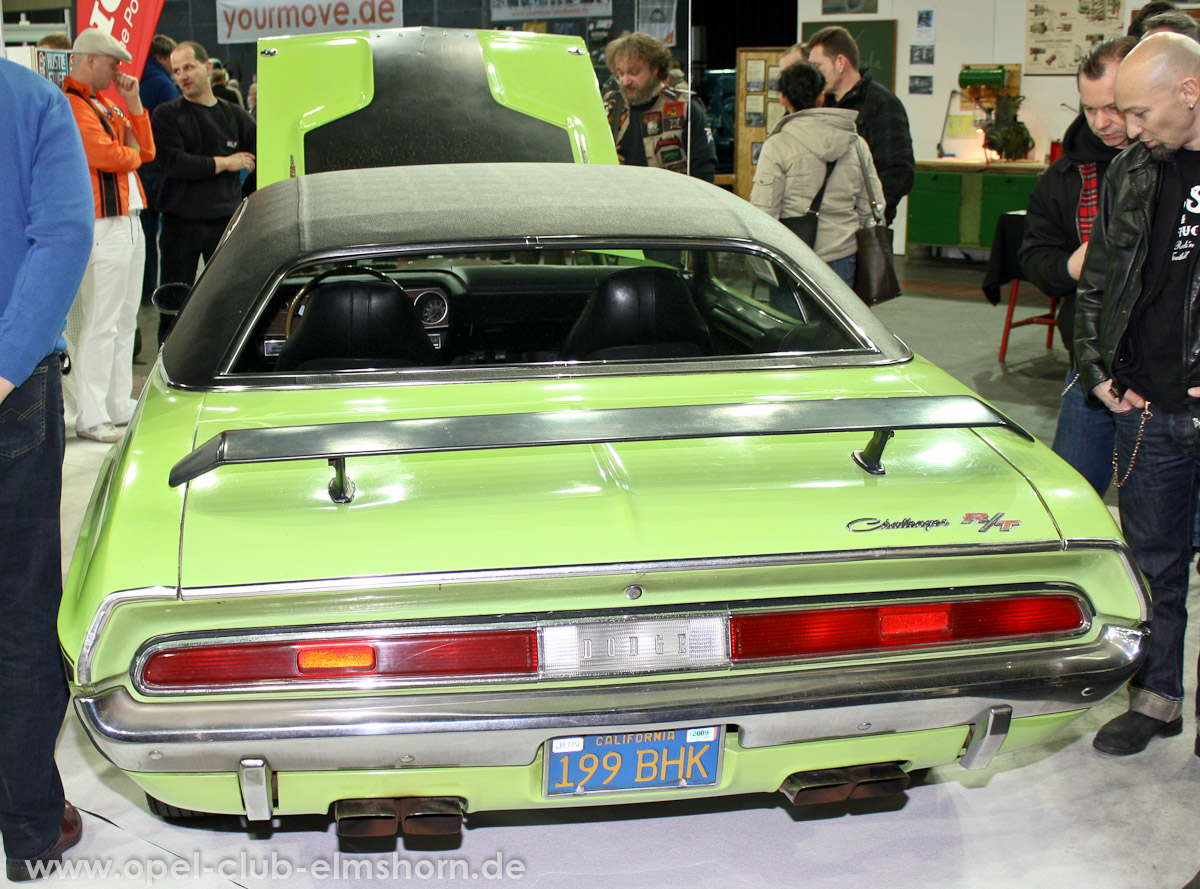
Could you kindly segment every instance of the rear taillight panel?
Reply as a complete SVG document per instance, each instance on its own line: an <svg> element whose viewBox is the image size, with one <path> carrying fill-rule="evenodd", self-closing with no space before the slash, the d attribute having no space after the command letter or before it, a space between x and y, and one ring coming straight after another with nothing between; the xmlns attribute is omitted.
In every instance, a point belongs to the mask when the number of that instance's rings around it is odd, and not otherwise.
<svg viewBox="0 0 1200 889"><path fill-rule="evenodd" d="M593 613L456 625L360 626L249 632L239 637L178 637L153 640L136 657L132 672L135 685L146 694L433 686L683 673L808 663L830 658L917 653L923 651L1057 640L1084 635L1091 627L1091 611L1081 593L1059 589L1035 591L909 595L902 599L812 604L795 600L764 606L729 604L696 610L647 609L621 614Z"/></svg>
<svg viewBox="0 0 1200 889"><path fill-rule="evenodd" d="M529 678L538 676L537 632L534 628L451 632L424 632L356 638L277 638L246 642L214 642L163 648L149 653L140 669L140 686L148 691L176 691L190 689L235 689L282 683L290 685L323 684L344 680L371 680L377 683Z"/></svg>
<svg viewBox="0 0 1200 889"><path fill-rule="evenodd" d="M877 653L953 645L1064 637L1086 631L1091 621L1082 601L1073 595L1030 595L962 600L736 613L730 619L731 657L734 663L782 661L851 654Z"/></svg>

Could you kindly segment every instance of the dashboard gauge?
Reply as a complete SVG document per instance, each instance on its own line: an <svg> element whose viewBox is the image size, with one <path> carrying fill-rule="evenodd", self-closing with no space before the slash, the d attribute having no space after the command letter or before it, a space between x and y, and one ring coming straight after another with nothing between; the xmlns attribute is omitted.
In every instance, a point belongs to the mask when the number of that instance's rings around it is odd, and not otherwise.
<svg viewBox="0 0 1200 889"><path fill-rule="evenodd" d="M436 291L426 291L418 296L415 304L423 324L428 326L443 323L448 313L448 306L446 298Z"/></svg>

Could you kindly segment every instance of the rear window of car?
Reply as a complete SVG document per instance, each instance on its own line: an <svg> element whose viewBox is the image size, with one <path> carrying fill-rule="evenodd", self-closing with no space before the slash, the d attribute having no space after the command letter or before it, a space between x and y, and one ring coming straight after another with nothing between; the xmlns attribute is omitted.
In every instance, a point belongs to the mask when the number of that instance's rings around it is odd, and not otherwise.
<svg viewBox="0 0 1200 889"><path fill-rule="evenodd" d="M765 254L746 250L646 246L642 248L512 249L382 254L306 263L289 270L262 303L252 332L232 367L234 374L354 373L368 371L475 366L711 361L757 355L841 353L870 347L826 294Z"/></svg>

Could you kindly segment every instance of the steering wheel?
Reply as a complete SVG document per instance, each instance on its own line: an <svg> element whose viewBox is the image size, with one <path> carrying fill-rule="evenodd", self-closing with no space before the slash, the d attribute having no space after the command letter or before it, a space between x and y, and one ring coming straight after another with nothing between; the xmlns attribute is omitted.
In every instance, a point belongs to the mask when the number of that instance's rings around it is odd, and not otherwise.
<svg viewBox="0 0 1200 889"><path fill-rule="evenodd" d="M404 293L403 288L394 280L378 270L367 266L357 267L346 266L333 268L314 276L304 284L292 299L288 306L285 322L284 339L290 338L295 317L302 301L309 293L316 284L331 276L341 274L369 274L389 284Z"/></svg>

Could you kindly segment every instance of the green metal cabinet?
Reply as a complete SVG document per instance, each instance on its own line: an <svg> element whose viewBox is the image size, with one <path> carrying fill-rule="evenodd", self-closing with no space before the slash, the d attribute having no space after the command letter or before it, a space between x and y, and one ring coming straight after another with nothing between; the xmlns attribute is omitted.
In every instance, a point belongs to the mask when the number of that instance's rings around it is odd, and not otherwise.
<svg viewBox="0 0 1200 889"><path fill-rule="evenodd" d="M952 170L916 170L914 187L908 198L907 225L907 244L914 245L991 248L998 217L1009 211L1024 210L1042 169L1040 165L1028 171Z"/></svg>
<svg viewBox="0 0 1200 889"><path fill-rule="evenodd" d="M917 171L915 175L914 187L908 198L907 232L908 242L913 243L947 246L957 246L960 241L959 209L960 205L963 174L958 173Z"/></svg>
<svg viewBox="0 0 1200 889"><path fill-rule="evenodd" d="M982 174L982 196L980 212L979 245L988 248L992 246L997 220L1002 214L1018 210L1024 210L1037 181L1037 175L1019 174Z"/></svg>

